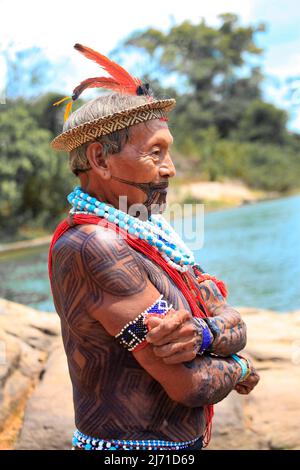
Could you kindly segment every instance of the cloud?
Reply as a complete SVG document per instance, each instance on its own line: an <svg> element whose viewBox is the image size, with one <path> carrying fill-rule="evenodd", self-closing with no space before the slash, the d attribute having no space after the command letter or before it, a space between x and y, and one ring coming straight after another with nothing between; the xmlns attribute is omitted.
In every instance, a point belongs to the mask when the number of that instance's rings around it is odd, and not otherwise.
<svg viewBox="0 0 300 470"><path fill-rule="evenodd" d="M16 4L10 0L2 0L1 13L2 11L1 38L0 46L7 48L12 42L11 51L37 46L43 49L46 56L58 68L60 76L63 72L62 63L65 62L64 79L57 77L59 86L63 85L65 92L69 92L81 80L98 72L97 66L83 60L78 53L73 50L73 45L77 42L88 45L105 54L114 49L121 40L125 38L134 30L146 28L150 26L166 30L173 24L188 20L196 23L203 16L209 23L216 24L218 14L226 12L238 12L243 22L249 22L254 1L246 0L242 2L235 0L209 2L189 0L182 2L175 2L171 0L153 0L147 5L138 0L132 0L125 2L120 0L114 1L111 7L104 6L97 0L91 0L86 4L77 0L70 1L54 0L50 2L40 2L36 0L30 0L18 3L18 15L15 15Z"/></svg>
<svg viewBox="0 0 300 470"><path fill-rule="evenodd" d="M144 29L150 26L167 31L171 25L187 20L197 22L203 17L209 24L216 25L218 21L217 16L222 13L233 12L239 16L243 24L257 24L262 21L269 23L269 31L259 37L259 43L267 49L262 59L263 71L279 80L279 85L288 76L298 73L299 56L297 52L299 44L299 26L298 2L294 0L277 0L276 3L259 0L216 0L209 2L189 0L178 2L171 0L153 0L149 3L133 0L126 2L119 0L104 4L98 0L90 0L85 3L78 0L53 0L49 2L41 2L37 0L28 0L16 3L10 0L0 0L1 27L0 48L10 48L10 52L36 46L42 48L45 55L51 62L56 71L55 81L48 87L67 94L82 80L88 76L94 76L99 70L96 64L90 63L84 59L72 47L77 42L88 45L106 54L117 47L118 43L128 36L132 31ZM264 87L267 96L276 104L283 103L283 98L269 78Z"/></svg>
<svg viewBox="0 0 300 470"><path fill-rule="evenodd" d="M1 43L7 45L13 40L16 48L38 46L44 48L48 57L54 60L61 56L70 56L73 44L79 42L88 44L106 53L131 32L135 30L152 26L166 30L175 22L180 22L186 19L197 21L203 16L211 23L216 23L216 16L221 13L230 11L237 12L245 22L250 20L253 1L246 0L241 3L239 0L217 0L209 3L201 1L187 0L183 2L175 2L171 0L153 0L147 5L138 0L133 0L126 2L120 0L114 1L111 8L104 6L97 0L90 0L86 5L77 0L69 1L54 0L43 3L36 0L30 0L18 3L18 15L15 15L16 4L10 0L2 0L2 6Z"/></svg>

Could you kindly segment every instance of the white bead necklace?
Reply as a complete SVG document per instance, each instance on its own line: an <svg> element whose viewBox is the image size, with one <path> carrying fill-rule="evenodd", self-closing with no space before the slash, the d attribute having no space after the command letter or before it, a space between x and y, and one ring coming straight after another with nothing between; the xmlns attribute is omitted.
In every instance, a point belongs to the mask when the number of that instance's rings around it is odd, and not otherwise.
<svg viewBox="0 0 300 470"><path fill-rule="evenodd" d="M69 194L68 199L73 208L69 211L73 214L79 213L90 214L102 217L115 224L129 233L145 241L156 249L167 262L172 267L181 272L187 271L189 267L195 264L194 256L192 252L170 225L161 215L152 215L147 221L143 221L130 215L94 198L83 192L80 187L75 187L72 193Z"/></svg>

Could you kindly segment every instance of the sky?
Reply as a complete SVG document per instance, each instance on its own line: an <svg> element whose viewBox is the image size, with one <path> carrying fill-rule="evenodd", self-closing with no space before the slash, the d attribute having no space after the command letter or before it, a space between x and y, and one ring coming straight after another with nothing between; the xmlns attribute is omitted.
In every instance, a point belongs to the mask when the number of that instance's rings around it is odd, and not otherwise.
<svg viewBox="0 0 300 470"><path fill-rule="evenodd" d="M287 89L286 78L293 76L300 76L300 5L298 0L213 0L209 2L201 0L153 0L148 2L135 0L117 0L113 2L97 0L80 1L76 0L53 0L46 2L35 0L18 1L14 0L0 0L0 105L5 96L5 62L1 53L9 48L11 54L19 50L34 47L42 48L46 58L53 64L55 72L49 84L49 89L69 94L78 83L87 77L97 75L98 69L96 65L88 62L72 48L77 41L107 55L118 46L121 41L134 31L153 27L166 31L173 25L186 20L196 23L203 17L209 25L218 25L217 15L227 12L237 13L243 25L263 23L267 24L267 32L257 35L258 44L265 50L259 62L266 77L263 87L264 99L288 111L290 115L289 128L300 133L300 97L295 94L292 100L287 98ZM138 64L132 64L134 71L129 68L130 72L137 75Z"/></svg>

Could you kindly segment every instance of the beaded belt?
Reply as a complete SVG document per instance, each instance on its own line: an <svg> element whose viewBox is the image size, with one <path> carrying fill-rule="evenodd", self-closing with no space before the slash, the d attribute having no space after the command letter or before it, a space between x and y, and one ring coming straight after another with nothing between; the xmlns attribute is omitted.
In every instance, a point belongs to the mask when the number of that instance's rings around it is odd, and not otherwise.
<svg viewBox="0 0 300 470"><path fill-rule="evenodd" d="M91 437L84 434L77 430L74 433L72 441L72 450L80 449L83 450L154 450L177 450L186 449L193 446L201 438L197 438L189 441L181 442L176 442L161 440L119 440L111 439L107 440Z"/></svg>

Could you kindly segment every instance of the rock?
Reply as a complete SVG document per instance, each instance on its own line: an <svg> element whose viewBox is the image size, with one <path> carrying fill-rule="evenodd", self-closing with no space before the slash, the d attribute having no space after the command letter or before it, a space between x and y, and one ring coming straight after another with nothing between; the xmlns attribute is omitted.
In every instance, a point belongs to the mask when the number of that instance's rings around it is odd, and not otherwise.
<svg viewBox="0 0 300 470"><path fill-rule="evenodd" d="M71 450L71 445L72 435L75 429L73 412L72 389L68 371L66 358L61 342L56 347L51 353L47 362L44 375L28 402L25 413L25 418L21 434L15 448L21 450L27 450L31 449L36 450L56 450L60 449Z"/></svg>
<svg viewBox="0 0 300 470"><path fill-rule="evenodd" d="M2 431L4 427L4 424L6 421L16 409L21 401L25 399L28 392L30 388L31 383L29 378L25 376L18 370L14 370L6 381L4 386L1 391L1 405L0 418L2 425L0 429Z"/></svg>
<svg viewBox="0 0 300 470"><path fill-rule="evenodd" d="M13 338L7 335L2 331L0 331L1 356L0 359L0 385L1 389L4 387L6 379L8 378L11 373L18 365L20 361L21 352L21 348L20 343Z"/></svg>
<svg viewBox="0 0 300 470"><path fill-rule="evenodd" d="M0 298L0 449L7 448L8 442L14 441L16 436L12 436L10 428L14 428L14 434L18 432L15 417L19 420L23 412L27 399L39 378L54 342L60 340L60 329L59 320L56 314L39 312L33 309ZM11 435L8 441L6 437L7 433Z"/></svg>
<svg viewBox="0 0 300 470"><path fill-rule="evenodd" d="M30 334L34 338L40 335L46 335L47 339L60 334L60 327L59 320L56 314L45 312L40 312L32 308L13 302L4 299L0 299L0 323L1 331L5 331L13 336L20 336L24 339L25 337L30 339Z"/></svg>
<svg viewBox="0 0 300 470"><path fill-rule="evenodd" d="M0 300L0 425L8 423L5 429L6 435L10 435L11 429L20 428L21 422L17 424L8 419L9 413L13 413L21 399L31 395L27 402L24 421L20 435L16 442L16 431L9 439L9 444L3 445L0 432L0 448L33 449L70 449L74 423L72 392L65 354L60 336L59 316L35 311L14 303ZM247 352L252 354L261 377L260 383L250 395L239 395L234 391L224 400L215 406L215 413L212 439L208 449L300 449L299 415L300 411L300 312L280 314L262 309L238 308L247 324L248 334ZM30 392L35 385L34 393Z"/></svg>
<svg viewBox="0 0 300 470"><path fill-rule="evenodd" d="M233 391L222 403L216 405L212 439L208 449L296 449L300 450L300 428L299 424L300 408L300 312L281 314L260 309L238 308L247 324L248 336L247 352L252 353L256 360L255 364L259 372L261 379L258 385L252 393L246 396L240 395Z"/></svg>
<svg viewBox="0 0 300 470"><path fill-rule="evenodd" d="M20 345L21 353L20 370L24 376L33 377L38 377L42 370L44 366L45 361L47 360L48 354L47 349L43 350L32 348L32 346L22 341Z"/></svg>

